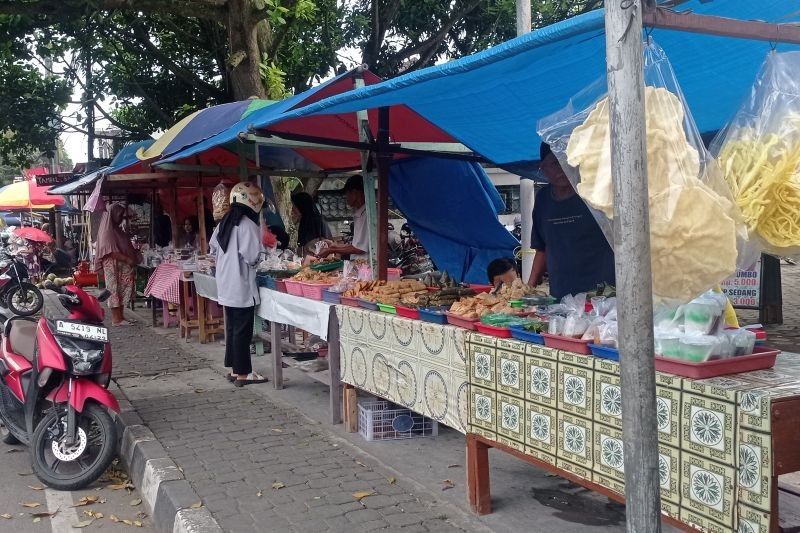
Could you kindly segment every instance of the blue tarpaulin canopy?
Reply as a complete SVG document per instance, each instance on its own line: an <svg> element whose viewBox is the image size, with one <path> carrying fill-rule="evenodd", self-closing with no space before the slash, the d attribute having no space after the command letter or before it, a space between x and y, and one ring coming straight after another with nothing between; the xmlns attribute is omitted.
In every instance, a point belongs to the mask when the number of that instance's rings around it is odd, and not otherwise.
<svg viewBox="0 0 800 533"><path fill-rule="evenodd" d="M285 115L283 119L320 114L341 113L404 104L482 156L503 167L529 175L539 157L539 138L536 132L537 120L563 108L572 96L605 75L604 12L597 10L533 32L469 57L410 73L382 83L328 98ZM732 116L752 85L756 73L771 45L765 42L657 29L651 35L669 56L700 132L710 132L720 129ZM800 22L800 4L795 0L690 0L680 4L678 10L745 20L761 20L774 23ZM787 45L778 45L779 50L798 49Z"/></svg>

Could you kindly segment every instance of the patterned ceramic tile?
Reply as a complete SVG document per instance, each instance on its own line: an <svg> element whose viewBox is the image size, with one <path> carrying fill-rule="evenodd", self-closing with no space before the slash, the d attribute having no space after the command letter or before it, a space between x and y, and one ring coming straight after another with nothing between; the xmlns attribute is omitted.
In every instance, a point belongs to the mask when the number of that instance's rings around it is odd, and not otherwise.
<svg viewBox="0 0 800 533"><path fill-rule="evenodd" d="M771 471L772 465L771 438L769 434L759 433L740 428L739 432L737 465L738 475L739 501L762 511L769 512L771 508Z"/></svg>
<svg viewBox="0 0 800 533"><path fill-rule="evenodd" d="M352 385L361 388L366 386L370 366L368 362L369 348L364 344L356 344L354 343L348 352L348 364L349 370L348 375L352 381Z"/></svg>
<svg viewBox="0 0 800 533"><path fill-rule="evenodd" d="M496 391L514 396L518 398L525 398L526 382L526 373L525 356L521 353L506 351L498 348L496 360Z"/></svg>
<svg viewBox="0 0 800 533"><path fill-rule="evenodd" d="M567 365L580 367L591 370L594 370L594 366L596 358L590 355L583 355L561 350L558 353L558 361Z"/></svg>
<svg viewBox="0 0 800 533"><path fill-rule="evenodd" d="M741 374L737 374L729 377L743 380L756 387L763 385L768 385L773 386L791 383L797 383L797 376L787 373L781 372L773 368L761 370L753 371Z"/></svg>
<svg viewBox="0 0 800 533"><path fill-rule="evenodd" d="M525 377L526 379L525 396L527 400L536 402L540 404L556 408L558 399L557 390L557 383L558 379L557 364L555 360L526 355L525 360Z"/></svg>
<svg viewBox="0 0 800 533"><path fill-rule="evenodd" d="M667 501L677 505L680 503L680 477L681 473L680 454L679 449L664 445L659 445L659 477L660 493L662 501ZM678 516L676 511L673 516Z"/></svg>
<svg viewBox="0 0 800 533"><path fill-rule="evenodd" d="M418 321L415 324L417 331L416 335L418 340L417 346L420 360L442 365L450 365L450 351L452 348L452 341L450 337L450 330L439 325Z"/></svg>
<svg viewBox="0 0 800 533"><path fill-rule="evenodd" d="M666 500L665 501L662 497L661 502L661 508L662 514L674 519L680 520L680 505Z"/></svg>
<svg viewBox="0 0 800 533"><path fill-rule="evenodd" d="M395 380L393 386L397 398L396 403L413 409L417 412L421 412L419 389L419 385L423 377L417 362L401 354L397 354L394 369Z"/></svg>
<svg viewBox="0 0 800 533"><path fill-rule="evenodd" d="M558 410L580 416L591 420L594 403L593 398L594 391L593 384L594 371L587 368L569 365L559 362L558 366L557 403Z"/></svg>
<svg viewBox="0 0 800 533"><path fill-rule="evenodd" d="M362 310L347 308L344 321L342 323L346 336L359 336L368 334L368 330L365 331L367 320L367 314Z"/></svg>
<svg viewBox="0 0 800 533"><path fill-rule="evenodd" d="M593 429L591 421L586 419L561 412L558 415L557 452L557 456L574 464L578 464L591 470L593 465L593 456L592 452L593 440L592 433Z"/></svg>
<svg viewBox="0 0 800 533"><path fill-rule="evenodd" d="M468 345L468 358L470 367L469 371L470 383L489 389L495 390L497 382L495 358L496 360L496 349L474 344Z"/></svg>
<svg viewBox="0 0 800 533"><path fill-rule="evenodd" d="M737 391L752 388L752 385L741 379L736 379L726 376L719 377L700 380L683 379L683 390L697 395L733 403L737 401Z"/></svg>
<svg viewBox="0 0 800 533"><path fill-rule="evenodd" d="M546 464L556 466L556 456L542 451L538 448L532 447L526 445L524 452L528 455Z"/></svg>
<svg viewBox="0 0 800 533"><path fill-rule="evenodd" d="M682 449L727 465L735 464L734 457L735 421L735 408L734 404L684 392L682 404Z"/></svg>
<svg viewBox="0 0 800 533"><path fill-rule="evenodd" d="M681 444L681 403L682 391L661 386L656 386L656 405L657 423L659 442L665 444L679 448Z"/></svg>
<svg viewBox="0 0 800 533"><path fill-rule="evenodd" d="M416 354L417 331L415 325L415 321L403 318L386 315L388 327L387 337L392 344L395 350L406 351ZM379 313L370 313L374 315Z"/></svg>
<svg viewBox="0 0 800 533"><path fill-rule="evenodd" d="M771 391L772 387L764 387L743 391L739 391L737 400L738 404L738 409L739 423L740 427L767 432L771 431Z"/></svg>
<svg viewBox="0 0 800 533"><path fill-rule="evenodd" d="M526 413L524 400L504 394L498 392L496 406L497 430L497 434L513 440L523 445L525 441L526 429Z"/></svg>
<svg viewBox="0 0 800 533"><path fill-rule="evenodd" d="M421 413L439 422L447 423L452 426L458 415L451 411L458 390L451 390L452 384L450 369L445 366L419 362L418 367L419 371L418 388L418 400L421 404Z"/></svg>
<svg viewBox="0 0 800 533"><path fill-rule="evenodd" d="M528 355L553 360L557 360L559 351L557 349L551 348L541 345L530 343L526 343L525 353Z"/></svg>
<svg viewBox="0 0 800 533"><path fill-rule="evenodd" d="M739 502L738 507L738 533L768 533L770 530L770 513L752 508Z"/></svg>
<svg viewBox="0 0 800 533"><path fill-rule="evenodd" d="M497 343L498 349L516 353L520 354L524 354L527 344L526 342L513 339L506 339L498 338Z"/></svg>
<svg viewBox="0 0 800 533"><path fill-rule="evenodd" d="M497 429L496 407L497 401L497 393L471 384L470 389L470 427L478 427L496 433Z"/></svg>
<svg viewBox="0 0 800 533"><path fill-rule="evenodd" d="M594 421L602 423L609 427L622 428L622 395L619 376L603 373L595 372L594 377L594 404L593 417Z"/></svg>
<svg viewBox="0 0 800 533"><path fill-rule="evenodd" d="M562 470L570 473L580 478L590 481L593 479L591 467L586 466L573 463L558 457L556 459L556 467Z"/></svg>
<svg viewBox="0 0 800 533"><path fill-rule="evenodd" d="M691 525L707 533L730 533L733 531L732 526L726 526L718 523L705 516L685 507L681 507L680 516L680 520L686 524Z"/></svg>
<svg viewBox="0 0 800 533"><path fill-rule="evenodd" d="M620 375L620 365L618 362L606 359L600 358L595 359L594 367L595 371L618 376Z"/></svg>
<svg viewBox="0 0 800 533"><path fill-rule="evenodd" d="M387 360L387 355L378 351L368 350L368 357L372 358L368 362L368 381L365 388L383 398L391 399L396 396L395 389L396 377L394 367L391 363L391 355Z"/></svg>
<svg viewBox="0 0 800 533"><path fill-rule="evenodd" d="M593 443L594 463L593 470L600 475L606 477L614 479L624 484L624 441L621 429L618 429L609 427L602 424L594 423L593 428Z"/></svg>
<svg viewBox="0 0 800 533"><path fill-rule="evenodd" d="M443 329L448 332L451 341L450 360L450 364L451 368L466 368L467 364L467 333L464 329L451 326L443 326Z"/></svg>
<svg viewBox="0 0 800 533"><path fill-rule="evenodd" d="M499 441L496 432L484 428L480 426L474 426L470 425L469 433L475 434L481 436L495 442Z"/></svg>
<svg viewBox="0 0 800 533"><path fill-rule="evenodd" d="M700 515L729 528L734 526L735 488L737 480L737 474L734 468L682 451L681 458L681 505L684 511Z"/></svg>
<svg viewBox="0 0 800 533"><path fill-rule="evenodd" d="M497 346L498 337L489 336L474 332L469 332L467 340L470 343L489 347L494 348Z"/></svg>
<svg viewBox="0 0 800 533"><path fill-rule="evenodd" d="M528 450L537 450L542 453L549 456L555 456L557 448L557 433L558 425L557 414L555 409L540 405L534 402L525 401L526 419L526 427L525 440Z"/></svg>
<svg viewBox="0 0 800 533"><path fill-rule="evenodd" d="M371 312L366 314L366 325L367 338L371 341L377 342L382 344L386 342L389 328L390 315L383 313Z"/></svg>
<svg viewBox="0 0 800 533"><path fill-rule="evenodd" d="M451 419L455 420L453 428L461 432L466 432L469 426L470 403L469 386L467 379L466 372L462 370L454 369L451 372L451 385L450 390L456 392L452 396L450 409L451 415Z"/></svg>
<svg viewBox="0 0 800 533"><path fill-rule="evenodd" d="M608 476L593 470L591 480L596 484L617 494L624 496L624 481L613 477Z"/></svg>
<svg viewBox="0 0 800 533"><path fill-rule="evenodd" d="M502 434L497 434L497 442L516 450L522 453L525 453L525 445L515 439L511 439Z"/></svg>
<svg viewBox="0 0 800 533"><path fill-rule="evenodd" d="M678 376L661 372L656 372L656 384L660 386L681 390L683 386L683 381L685 378Z"/></svg>

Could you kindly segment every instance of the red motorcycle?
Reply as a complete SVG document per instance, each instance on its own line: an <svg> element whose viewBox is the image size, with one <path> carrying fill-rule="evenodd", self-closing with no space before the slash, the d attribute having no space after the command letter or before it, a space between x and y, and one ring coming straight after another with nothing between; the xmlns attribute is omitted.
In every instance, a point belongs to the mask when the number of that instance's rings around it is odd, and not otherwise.
<svg viewBox="0 0 800 533"><path fill-rule="evenodd" d="M84 488L102 475L116 455L116 426L107 410L119 411L118 401L107 389L111 379L112 357L107 328L103 326L104 311L100 304L109 297L107 290L95 298L76 286L58 287L49 284L52 293L45 293L44 316L37 320L25 317L14 317L5 322L0 355L0 418L3 441L7 444L24 444L29 446L34 474L46 485L56 489L72 491Z"/></svg>

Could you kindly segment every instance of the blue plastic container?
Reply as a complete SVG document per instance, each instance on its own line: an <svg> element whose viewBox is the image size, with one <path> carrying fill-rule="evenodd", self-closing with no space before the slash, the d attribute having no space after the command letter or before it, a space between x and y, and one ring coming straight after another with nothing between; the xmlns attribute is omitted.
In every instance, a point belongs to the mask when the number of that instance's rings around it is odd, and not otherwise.
<svg viewBox="0 0 800 533"><path fill-rule="evenodd" d="M359 298L358 300L360 307L361 307L368 310L374 311L378 311L378 304L374 302L372 302L362 299Z"/></svg>
<svg viewBox="0 0 800 533"><path fill-rule="evenodd" d="M541 334L526 330L523 326L509 326L509 330L511 331L512 338L540 345L544 345L544 339Z"/></svg>
<svg viewBox="0 0 800 533"><path fill-rule="evenodd" d="M430 308L419 308L420 320L424 321L443 325L447 323L447 317L444 309Z"/></svg>
<svg viewBox="0 0 800 533"><path fill-rule="evenodd" d="M588 344L589 348L594 356L614 361L619 361L619 353L617 349L612 347L600 345L592 344Z"/></svg>
<svg viewBox="0 0 800 533"><path fill-rule="evenodd" d="M339 293L332 292L328 290L324 290L322 294L324 302L333 304L337 304L337 305L341 303L341 294Z"/></svg>
<svg viewBox="0 0 800 533"><path fill-rule="evenodd" d="M271 289L275 290L275 280L273 277L259 273L256 276L256 282L258 287L262 287Z"/></svg>

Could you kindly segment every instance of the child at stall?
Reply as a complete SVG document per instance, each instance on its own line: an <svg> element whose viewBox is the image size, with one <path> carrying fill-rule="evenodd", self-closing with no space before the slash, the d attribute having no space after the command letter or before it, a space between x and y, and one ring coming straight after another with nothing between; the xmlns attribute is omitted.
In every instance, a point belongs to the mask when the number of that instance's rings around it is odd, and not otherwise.
<svg viewBox="0 0 800 533"><path fill-rule="evenodd" d="M519 277L518 275L516 262L510 258L499 258L492 261L487 268L487 276L490 284L496 289L505 284L511 284Z"/></svg>

